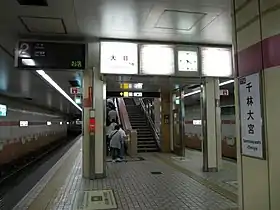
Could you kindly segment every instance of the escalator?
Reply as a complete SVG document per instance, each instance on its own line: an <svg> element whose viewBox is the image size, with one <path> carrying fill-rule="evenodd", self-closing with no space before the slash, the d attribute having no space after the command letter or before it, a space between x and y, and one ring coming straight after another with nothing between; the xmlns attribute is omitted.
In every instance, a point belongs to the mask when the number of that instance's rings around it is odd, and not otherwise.
<svg viewBox="0 0 280 210"><path fill-rule="evenodd" d="M153 130L150 125L144 112L141 108L141 105L136 105L134 100L131 98L125 98L124 100L130 123L133 129L137 130L137 144L138 152L155 152L159 151L159 150L155 136L153 133Z"/></svg>

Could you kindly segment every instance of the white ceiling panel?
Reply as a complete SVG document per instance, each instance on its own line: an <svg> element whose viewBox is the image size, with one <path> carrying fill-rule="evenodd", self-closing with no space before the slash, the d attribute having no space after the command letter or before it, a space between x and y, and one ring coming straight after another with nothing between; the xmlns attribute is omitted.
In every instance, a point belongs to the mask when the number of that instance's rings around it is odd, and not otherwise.
<svg viewBox="0 0 280 210"><path fill-rule="evenodd" d="M16 41L18 40L19 34L23 35L30 34L62 34L66 37L99 38L97 37L121 39L119 38L176 42L214 43L217 44L231 44L231 24L230 12L231 0L120 0L48 0L49 7L20 6L16 0L0 0L0 46L5 49L0 54L0 88L3 93L29 98L41 104L68 111L73 111L77 109L72 105L56 91L35 74L30 72L25 72L19 71L13 68L12 58L5 58L9 54L13 54ZM73 77L73 74L68 72L48 72L53 79L66 91L68 91L69 85L68 80ZM163 82L160 77L142 77L131 79L144 82L152 83ZM99 63L91 60L90 67ZM172 84L179 81L164 81ZM115 82L121 80L111 80Z"/></svg>
<svg viewBox="0 0 280 210"><path fill-rule="evenodd" d="M59 18L37 17L33 17L19 16L20 19L28 31L34 33L42 33L63 34L67 34L66 29L64 24L63 19Z"/></svg>

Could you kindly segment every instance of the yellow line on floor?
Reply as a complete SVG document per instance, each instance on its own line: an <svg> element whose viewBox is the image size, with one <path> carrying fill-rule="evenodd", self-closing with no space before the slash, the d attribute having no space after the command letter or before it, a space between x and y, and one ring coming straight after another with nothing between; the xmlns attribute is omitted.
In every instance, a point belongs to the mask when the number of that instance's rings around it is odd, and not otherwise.
<svg viewBox="0 0 280 210"><path fill-rule="evenodd" d="M177 165L167 158L165 158L157 154L155 154L153 155L161 161L175 169L180 172L188 176L206 187L228 199L236 203L238 202L238 196L234 193L223 188L212 182L210 182L207 180L197 175L191 171L181 167Z"/></svg>
<svg viewBox="0 0 280 210"><path fill-rule="evenodd" d="M57 198L59 191L64 184L66 180L68 174L70 173L74 163L78 156L80 152L81 146L81 140L79 140L80 142L76 144L72 145L75 147L74 149L68 157L62 164L61 166L55 173L48 183L34 200L31 204L28 209L31 210L46 210L51 209L53 208L54 200Z"/></svg>

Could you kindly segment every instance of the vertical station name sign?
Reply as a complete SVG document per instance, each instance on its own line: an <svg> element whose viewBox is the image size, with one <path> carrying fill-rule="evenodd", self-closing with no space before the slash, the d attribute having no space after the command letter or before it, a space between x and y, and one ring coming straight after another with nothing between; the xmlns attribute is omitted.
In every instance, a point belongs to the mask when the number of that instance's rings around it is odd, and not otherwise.
<svg viewBox="0 0 280 210"><path fill-rule="evenodd" d="M24 69L74 69L81 70L85 69L85 64L86 48L85 44L75 43L70 43L48 42L26 41L19 41L16 50L16 58L15 56L16 67Z"/></svg>
<svg viewBox="0 0 280 210"><path fill-rule="evenodd" d="M262 121L260 93L260 88L259 73L239 78L239 91L240 109L241 117L240 115L241 123L241 138L242 154L248 156L256 158L264 159L264 147L265 143L262 136Z"/></svg>

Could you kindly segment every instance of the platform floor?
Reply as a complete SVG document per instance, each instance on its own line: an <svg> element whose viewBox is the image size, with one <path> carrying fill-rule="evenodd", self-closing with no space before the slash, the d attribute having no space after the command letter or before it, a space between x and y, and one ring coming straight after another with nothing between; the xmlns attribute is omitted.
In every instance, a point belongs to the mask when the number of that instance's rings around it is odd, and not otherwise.
<svg viewBox="0 0 280 210"><path fill-rule="evenodd" d="M237 163L233 160L223 159L222 163L222 167L219 172L203 172L202 169L203 161L203 157L202 152L199 151L186 149L185 152L185 157L179 157L172 154L164 153L160 153L156 154L163 162L169 165L187 175L191 177L200 183L208 187L216 192L221 194L225 196L231 200L237 202L238 193L237 170Z"/></svg>
<svg viewBox="0 0 280 210"><path fill-rule="evenodd" d="M174 167L175 164L165 162L164 157L160 157L161 153L153 154L139 154L144 159L130 159L126 162L120 163L107 162L107 178L98 180L87 180L82 178L82 158L81 141L80 139L42 179L18 204L14 209L22 209L39 210L53 209L66 210L70 209L77 210L110 209L130 210L134 209L151 210L184 210L224 210L237 209L237 204L225 196L210 189L203 183L189 176L179 168Z"/></svg>

